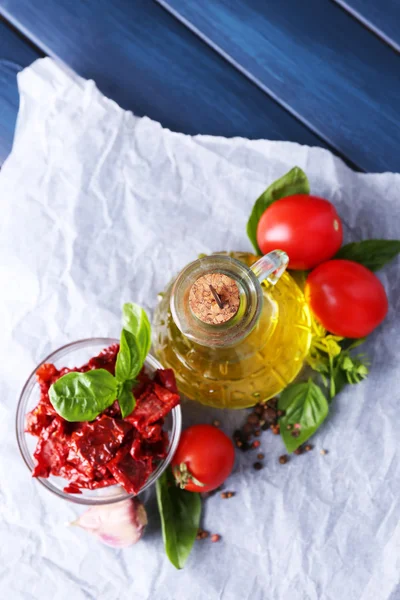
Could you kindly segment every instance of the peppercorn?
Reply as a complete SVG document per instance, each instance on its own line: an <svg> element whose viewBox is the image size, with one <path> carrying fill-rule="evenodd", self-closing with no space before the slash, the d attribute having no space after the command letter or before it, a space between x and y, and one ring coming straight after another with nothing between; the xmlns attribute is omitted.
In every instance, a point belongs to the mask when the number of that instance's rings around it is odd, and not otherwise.
<svg viewBox="0 0 400 600"><path fill-rule="evenodd" d="M256 470L260 470L264 467L263 466L261 462L256 462L253 464L253 468Z"/></svg>
<svg viewBox="0 0 400 600"><path fill-rule="evenodd" d="M258 448L260 446L261 442L258 440L254 441L252 444L252 448Z"/></svg>
<svg viewBox="0 0 400 600"><path fill-rule="evenodd" d="M247 423L243 426L242 431L242 433L245 435L250 435L253 431L253 426L251 424Z"/></svg>
<svg viewBox="0 0 400 600"><path fill-rule="evenodd" d="M263 418L266 422L273 423L276 421L277 417L277 412L271 407L266 407L264 410L263 414Z"/></svg>
<svg viewBox="0 0 400 600"><path fill-rule="evenodd" d="M200 528L197 533L196 538L198 540L204 539L208 537L209 536L209 532L205 531Z"/></svg>
<svg viewBox="0 0 400 600"><path fill-rule="evenodd" d="M266 456L262 453L258 453L260 454L257 454L257 459L261 460L265 458L263 457Z"/></svg>
<svg viewBox="0 0 400 600"><path fill-rule="evenodd" d="M213 534L211 537L211 542L215 543L216 542L220 541L221 537L221 536L217 534Z"/></svg>
<svg viewBox="0 0 400 600"><path fill-rule="evenodd" d="M303 447L301 446L300 446L293 452L297 455L301 455L304 451Z"/></svg>
<svg viewBox="0 0 400 600"><path fill-rule="evenodd" d="M235 494L235 493L231 491L221 492L221 498L226 499L228 499L234 496Z"/></svg>
<svg viewBox="0 0 400 600"><path fill-rule="evenodd" d="M254 436L259 437L261 434L261 430L259 429L254 432Z"/></svg>
<svg viewBox="0 0 400 600"><path fill-rule="evenodd" d="M251 425L258 425L259 423L259 418L256 414L252 413L247 417L247 423Z"/></svg>
<svg viewBox="0 0 400 600"><path fill-rule="evenodd" d="M259 404L254 407L253 411L257 416L261 416L263 414L264 408L262 405Z"/></svg>
<svg viewBox="0 0 400 600"><path fill-rule="evenodd" d="M235 494L236 493L231 491L221 492L221 498L226 499L232 498Z"/></svg>
<svg viewBox="0 0 400 600"><path fill-rule="evenodd" d="M285 464L289 461L289 457L287 455L283 455L279 457L279 463L283 465L284 464Z"/></svg>
<svg viewBox="0 0 400 600"><path fill-rule="evenodd" d="M305 451L307 451L307 452L312 450L314 446L309 444L308 443L305 447Z"/></svg>
<svg viewBox="0 0 400 600"><path fill-rule="evenodd" d="M291 435L292 437L297 438L300 436L300 432L297 430L296 430L292 432Z"/></svg>

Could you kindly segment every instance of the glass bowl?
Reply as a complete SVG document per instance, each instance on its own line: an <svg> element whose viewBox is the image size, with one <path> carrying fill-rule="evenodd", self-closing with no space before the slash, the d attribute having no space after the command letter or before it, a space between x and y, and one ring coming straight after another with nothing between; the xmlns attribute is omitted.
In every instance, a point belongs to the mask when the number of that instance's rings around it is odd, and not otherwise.
<svg viewBox="0 0 400 600"><path fill-rule="evenodd" d="M57 368L66 367L70 368L83 365L92 357L97 355L105 348L120 341L112 338L91 338L73 342L62 347L48 355L33 371L24 385L18 402L16 418L16 435L21 454L28 468L32 473L34 466L33 453L37 443L37 437L25 432L25 415L36 406L40 398L40 389L36 379L36 371L43 363L53 363ZM96 490L81 489L81 494L64 493L63 488L69 483L66 479L54 476L48 478L36 478L47 489L58 496L77 504L90 505L98 505L115 503L135 496L128 493L120 486L116 485ZM168 466L176 450L179 441L181 430L181 410L179 405L169 413L165 419L164 429L168 432L169 444L166 457L158 466L141 489L140 493L152 486ZM163 366L152 356L148 355L145 361L145 368L152 374Z"/></svg>

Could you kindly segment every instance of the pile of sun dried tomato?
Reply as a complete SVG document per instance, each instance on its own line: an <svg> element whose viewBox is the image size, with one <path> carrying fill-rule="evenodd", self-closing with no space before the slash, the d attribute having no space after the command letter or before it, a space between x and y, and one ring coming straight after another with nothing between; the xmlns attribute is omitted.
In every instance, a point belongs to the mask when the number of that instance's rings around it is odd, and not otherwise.
<svg viewBox="0 0 400 600"><path fill-rule="evenodd" d="M120 484L129 493L137 493L143 486L160 461L166 456L168 441L167 433L163 429L164 417L180 402L173 371L169 369L156 371L153 381L143 370L134 389L136 405L132 413L123 420L117 401L91 422L72 423L65 420L56 413L49 399L48 392L51 384L70 371L85 372L94 369L104 368L114 374L119 345L113 344L80 368L57 370L53 364L44 364L36 371L41 393L39 404L26 416L26 432L39 437L34 454L36 464L33 477L61 476L71 482L63 491L71 493L80 493L80 488L95 489Z"/></svg>

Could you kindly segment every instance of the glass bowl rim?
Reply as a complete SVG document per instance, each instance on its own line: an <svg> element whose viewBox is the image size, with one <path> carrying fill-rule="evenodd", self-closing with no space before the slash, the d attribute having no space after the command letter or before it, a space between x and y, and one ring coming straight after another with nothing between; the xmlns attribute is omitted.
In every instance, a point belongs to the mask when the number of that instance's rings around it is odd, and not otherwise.
<svg viewBox="0 0 400 600"><path fill-rule="evenodd" d="M104 345L105 348L120 341L116 338L104 337L94 337L92 338L85 338L68 343L54 350L38 363L29 376L22 388L17 405L15 421L17 443L22 458L31 474L34 466L33 458L27 446L25 436L29 435L24 428L24 423L26 412L26 405L37 382L36 377L36 372L41 365L61 358L67 354L73 349L83 349L95 344ZM155 483L169 465L176 450L180 437L182 425L182 417L180 403L171 410L172 424L170 436L170 443L167 455L160 463L137 494L126 493L118 497L111 497L103 496L85 498L80 495L67 493L53 485L49 479L39 477L34 478L44 487L55 495L76 504L86 505L90 506L112 504L132 498L146 490ZM163 369L161 364L153 355L148 354L145 360L153 369ZM111 488L102 488L105 490L112 489Z"/></svg>

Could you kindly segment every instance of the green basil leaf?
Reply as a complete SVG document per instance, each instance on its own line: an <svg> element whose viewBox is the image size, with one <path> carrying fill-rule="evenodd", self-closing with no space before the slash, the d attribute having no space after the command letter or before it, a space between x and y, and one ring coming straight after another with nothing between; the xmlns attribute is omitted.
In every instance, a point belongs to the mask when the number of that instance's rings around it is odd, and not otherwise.
<svg viewBox="0 0 400 600"><path fill-rule="evenodd" d="M115 372L116 377L119 382L123 382L129 380L133 380L141 370L143 363L139 346L138 345L137 338L129 331L125 329L121 330L120 347L117 357Z"/></svg>
<svg viewBox="0 0 400 600"><path fill-rule="evenodd" d="M143 363L151 347L151 327L150 322L146 313L139 305L132 303L127 303L123 305L123 314L122 318L123 328L129 331L136 339L140 351L141 361Z"/></svg>
<svg viewBox="0 0 400 600"><path fill-rule="evenodd" d="M361 264L372 271L377 271L397 256L400 252L400 240L390 240L373 239L350 243L342 247L333 258L351 260Z"/></svg>
<svg viewBox="0 0 400 600"><path fill-rule="evenodd" d="M310 186L306 175L299 167L295 167L282 177L270 185L261 195L256 201L254 205L249 219L247 225L247 234L257 254L262 254L257 242L257 229L258 223L262 215L269 206L274 202L282 198L296 194L310 194Z"/></svg>
<svg viewBox="0 0 400 600"><path fill-rule="evenodd" d="M291 385L283 391L278 402L278 408L285 411L285 415L280 420L280 430L286 447L288 452L292 452L312 436L328 415L329 407L328 403L320 387L311 380L307 382Z"/></svg>
<svg viewBox="0 0 400 600"><path fill-rule="evenodd" d="M52 384L49 391L49 395L50 401L57 413L66 420L71 422L88 421L94 420L97 416L114 402L117 396L117 382L114 376L105 369L96 369L84 373L72 372L65 375Z"/></svg>
<svg viewBox="0 0 400 600"><path fill-rule="evenodd" d="M117 395L118 402L121 410L122 418L124 418L130 415L134 409L136 404L136 400L132 391L134 381L129 380L118 384Z"/></svg>
<svg viewBox="0 0 400 600"><path fill-rule="evenodd" d="M165 550L168 557L172 564L178 569L183 568L194 544L199 526L201 513L201 503L200 494L183 490L176 485L175 479L169 468L156 480L157 501L162 524L162 532Z"/></svg>

